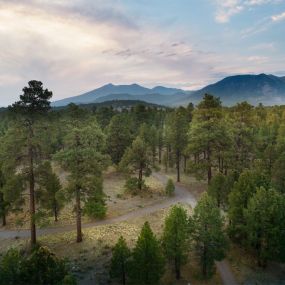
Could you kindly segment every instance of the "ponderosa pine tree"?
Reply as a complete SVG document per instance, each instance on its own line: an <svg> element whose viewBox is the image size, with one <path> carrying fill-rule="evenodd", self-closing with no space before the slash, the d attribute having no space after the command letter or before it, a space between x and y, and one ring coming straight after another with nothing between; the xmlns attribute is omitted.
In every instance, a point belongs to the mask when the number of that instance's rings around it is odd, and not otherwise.
<svg viewBox="0 0 285 285"><path fill-rule="evenodd" d="M245 218L248 243L256 254L259 266L266 267L268 261L284 262L285 258L285 246L284 237L285 227L284 223L285 215L285 200L284 195L272 189L268 190L262 187L256 190L257 191L249 200L247 209L245 211Z"/></svg>
<svg viewBox="0 0 285 285"><path fill-rule="evenodd" d="M100 207L100 217L102 217L102 209L105 209L105 203L102 188L102 170L109 164L109 160L108 156L104 154L105 136L95 121L87 122L86 120L80 121L82 113L79 107L72 106L73 120L68 133L64 141L64 149L58 152L54 157L69 174L68 177L68 185L66 190L70 193L70 197L75 199L76 224L77 232L77 242L82 242L82 227L81 223L82 211L86 207L85 211L93 216L94 212L96 213L97 207Z"/></svg>
<svg viewBox="0 0 285 285"><path fill-rule="evenodd" d="M285 192L285 152L284 152L280 154L273 165L272 178L272 183L275 189L284 194Z"/></svg>
<svg viewBox="0 0 285 285"><path fill-rule="evenodd" d="M111 262L110 274L111 278L115 278L120 280L121 284L125 285L126 284L128 269L128 264L130 256L131 256L131 252L126 243L125 239L121 236L115 246L113 250Z"/></svg>
<svg viewBox="0 0 285 285"><path fill-rule="evenodd" d="M15 115L16 121L14 129L10 130L8 135L10 144L6 149L6 157L9 163L14 163L15 168L19 166L21 168L22 172L27 174L26 176L29 187L29 204L30 220L31 240L31 244L35 246L36 240L36 221L35 180L35 170L41 159L42 155L41 153L43 144L42 137L45 130L42 125L42 119L50 109L50 100L53 94L47 89L43 89L43 84L39 81L35 80L28 82L28 87L23 87L23 93L20 97L20 100L9 106L9 110Z"/></svg>
<svg viewBox="0 0 285 285"><path fill-rule="evenodd" d="M194 210L193 216L191 220L193 233L192 234L193 239L197 253L200 259L201 269L203 275L206 279L212 275L214 268L214 262L222 260L224 258L227 247L227 243L223 228L223 219L221 216L220 211L215 202L207 193L204 193L198 202Z"/></svg>
<svg viewBox="0 0 285 285"><path fill-rule="evenodd" d="M192 171L197 168L197 172L207 173L207 178L209 184L212 177L212 170L214 163L215 153L217 153L221 150L225 150L228 146L230 141L226 127L222 120L222 111L220 99L206 93L202 102L200 102L196 110L194 111L193 120L190 127L189 136L189 143L188 148L189 152L195 156L195 162Z"/></svg>
<svg viewBox="0 0 285 285"><path fill-rule="evenodd" d="M233 173L227 175L227 176L221 173L219 173L213 177L208 188L208 194L215 199L219 208L221 207L224 209L226 209L228 205L228 197L233 187L235 180L235 174Z"/></svg>
<svg viewBox="0 0 285 285"><path fill-rule="evenodd" d="M252 106L246 102L242 102L235 105L232 109L231 115L232 125L234 156L233 157L232 164L236 171L240 173L246 168L250 168L250 161L252 160L254 135L253 106Z"/></svg>
<svg viewBox="0 0 285 285"><path fill-rule="evenodd" d="M60 181L57 175L53 172L51 164L49 161L46 161L40 165L38 169L38 179L37 183L39 187L39 191L38 192L37 197L42 207L50 212L54 217L54 221L57 222L58 220L58 216L60 211L64 205L65 198Z"/></svg>
<svg viewBox="0 0 285 285"><path fill-rule="evenodd" d="M135 248L133 249L131 262L130 263L130 278L133 283L139 285L144 285L157 284L162 276L164 272L164 266L165 264L164 259L160 245L156 237L152 231L148 222L146 222L143 227L137 241Z"/></svg>
<svg viewBox="0 0 285 285"><path fill-rule="evenodd" d="M131 121L128 115L124 114L120 114L113 116L107 128L107 136L106 140L108 153L111 157L113 163L118 164L121 160L126 150L130 145L133 137L131 127Z"/></svg>
<svg viewBox="0 0 285 285"><path fill-rule="evenodd" d="M266 176L261 173L261 172L253 170L245 170L240 176L237 182L234 184L233 189L229 195L229 206L228 215L230 222L228 228L230 236L236 241L243 242L246 238L246 225L244 213L248 206L249 199L256 193L257 188L262 187L268 189L270 185L270 181L268 181Z"/></svg>
<svg viewBox="0 0 285 285"><path fill-rule="evenodd" d="M176 279L180 279L181 275L181 266L185 264L187 260L187 256L189 251L189 238L188 219L186 210L179 206L174 206L171 210L165 221L164 229L162 238L162 242L165 254L169 261L174 264L175 273Z"/></svg>
<svg viewBox="0 0 285 285"><path fill-rule="evenodd" d="M120 169L121 169L130 173L131 174L138 173L138 184L137 186L139 190L142 190L143 186L143 175L148 176L151 174L151 170L150 165L151 165L151 161L149 157L149 148L147 144L142 138L138 136L133 142L131 146L127 149L120 163Z"/></svg>
<svg viewBox="0 0 285 285"><path fill-rule="evenodd" d="M180 168L181 158L184 151L187 145L187 133L189 125L189 123L187 120L187 115L186 110L182 107L180 107L170 114L170 117L168 121L169 125L169 130L168 137L169 143L174 154L177 174L177 182L180 182Z"/></svg>
<svg viewBox="0 0 285 285"><path fill-rule="evenodd" d="M5 180L4 174L1 168L1 163L0 165L0 216L2 220L2 226L6 226L6 216L8 212L8 210L10 203L5 199L4 192L4 187L6 183L6 178Z"/></svg>

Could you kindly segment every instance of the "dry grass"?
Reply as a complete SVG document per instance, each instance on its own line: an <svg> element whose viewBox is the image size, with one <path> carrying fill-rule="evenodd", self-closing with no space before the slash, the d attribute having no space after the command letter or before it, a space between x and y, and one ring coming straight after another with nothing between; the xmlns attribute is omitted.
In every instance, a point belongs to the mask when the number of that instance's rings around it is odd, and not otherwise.
<svg viewBox="0 0 285 285"><path fill-rule="evenodd" d="M228 259L231 265L235 275L240 284L270 285L285 284L285 265L276 263L269 263L266 269L257 266L256 261L252 255L246 250L236 245L232 244L228 255Z"/></svg>
<svg viewBox="0 0 285 285"><path fill-rule="evenodd" d="M84 234L84 241L79 244L75 242L76 233L73 231L71 232L39 237L39 243L48 247L60 257L65 257L69 259L73 270L79 279L83 279L80 284L109 284L109 279L107 270L111 256L111 250L120 235L124 236L127 241L128 245L132 248L135 244L143 223L148 220L154 232L159 236L161 235L165 218L168 215L169 207L143 217L134 219L129 221L111 225L98 226L83 230ZM182 278L178 283L175 279L171 268L168 268L162 280L161 284L166 285L186 285L190 284L199 285L221 284L219 277L217 274L209 281L200 280L199 269L197 263L194 258L190 256L189 258L190 262L182 268ZM0 247L0 252L4 252L10 247L24 248L28 246L28 240L1 240ZM182 205L190 215L192 210L188 205Z"/></svg>
<svg viewBox="0 0 285 285"><path fill-rule="evenodd" d="M164 188L160 181L151 176L146 179L146 184L150 190L134 195L126 194L124 188L126 177L118 172L111 166L104 174L103 190L106 195L107 211L107 218L116 217L146 206L152 205L166 198L164 195ZM75 222L74 202L71 201L61 210L58 222L55 223L52 216L46 217L38 223L38 227L45 227L49 226L56 227L60 227L64 225L74 224ZM29 229L29 223L28 204L26 203L24 207L24 211L17 214L10 214L7 219L7 224L6 229ZM55 172L59 175L62 185L66 185L66 173L54 165ZM83 223L92 222L90 218L83 216L82 221Z"/></svg>
<svg viewBox="0 0 285 285"><path fill-rule="evenodd" d="M180 178L181 182L179 184L189 189L196 199L199 199L202 193L206 191L208 186L206 181L201 181L197 180L194 176L186 174L183 172L181 172ZM166 173L165 170L161 171L162 173L175 182L177 178L176 171L172 169L169 169Z"/></svg>

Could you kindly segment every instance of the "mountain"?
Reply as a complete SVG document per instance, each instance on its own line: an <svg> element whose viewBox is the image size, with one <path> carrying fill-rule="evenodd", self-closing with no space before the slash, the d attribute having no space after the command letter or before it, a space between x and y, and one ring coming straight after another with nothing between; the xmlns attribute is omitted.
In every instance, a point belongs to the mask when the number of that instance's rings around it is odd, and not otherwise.
<svg viewBox="0 0 285 285"><path fill-rule="evenodd" d="M232 105L238 102L247 101L253 105L257 105L258 103L262 103L266 105L283 104L285 103L285 82L284 77L279 77L272 75L261 74L257 75L239 75L227 77L222 80L215 83L207 86L199 90L192 93L192 94L178 103L183 104L187 104L190 100L194 103L198 103L202 98L205 93L213 94L214 95L220 97L221 101L226 105Z"/></svg>
<svg viewBox="0 0 285 285"><path fill-rule="evenodd" d="M81 95L53 102L52 106L58 107L67 105L72 102L77 104L100 103L105 101L122 100L137 100L159 105L172 106L186 105L190 102L196 104L202 100L204 93L209 93L219 97L222 101L224 105L232 105L238 102L247 101L254 105L261 103L265 105L285 104L285 77L279 77L272 75L260 74L258 75L239 75L227 77L215 83L196 91L185 91L180 89L158 86L151 89L136 84L126 85L117 85L109 84Z"/></svg>
<svg viewBox="0 0 285 285"><path fill-rule="evenodd" d="M85 104L90 103L103 102L101 98L106 101L115 100L140 100L152 103L159 104L163 103L159 101L162 99L164 104L168 105L168 101L172 101L172 98L168 98L168 100L165 100L167 98L163 98L160 96L170 96L176 94L185 94L185 91L179 89L162 87L163 86L158 86L151 89L141 86L137 84L125 85L118 85L108 84L99 88L83 94L53 102L51 106L62 106L70 104L68 103ZM148 98L143 98L146 96Z"/></svg>

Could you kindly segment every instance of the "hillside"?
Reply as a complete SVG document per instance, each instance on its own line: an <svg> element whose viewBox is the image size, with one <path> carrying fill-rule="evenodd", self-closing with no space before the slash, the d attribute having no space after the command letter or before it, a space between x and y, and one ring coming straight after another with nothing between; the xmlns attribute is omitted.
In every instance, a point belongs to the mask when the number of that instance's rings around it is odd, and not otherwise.
<svg viewBox="0 0 285 285"><path fill-rule="evenodd" d="M154 104L169 106L173 106L186 105L190 102L197 104L202 98L205 93L209 93L214 95L220 97L225 105L232 105L238 102L247 101L254 105L261 103L266 105L285 104L285 77L279 77L272 75L260 74L258 75L239 75L227 77L215 83L196 91L188 91L160 86L155 87L151 89L136 84L126 85L117 85L109 84L78 96L68 98L53 102L52 105L56 107L68 105L70 103L80 104L99 103L106 101L121 100L133 100L142 101Z"/></svg>
<svg viewBox="0 0 285 285"><path fill-rule="evenodd" d="M223 103L227 105L231 105L241 101L247 101L250 103L255 105L259 103L262 103L266 105L283 104L285 103L285 82L284 78L279 77L272 75L260 74L258 75L240 75L227 77L220 81L214 84L209 85L195 92L184 101L179 103L183 104L187 103L189 100L195 103L199 102L202 98L205 93L209 93L214 95L220 97Z"/></svg>
<svg viewBox="0 0 285 285"><path fill-rule="evenodd" d="M169 96L176 94L185 94L186 92L180 89L168 88L160 86L155 87L151 89L143 87L137 84L125 85L118 85L108 84L99 88L83 94L53 102L52 105L55 106L62 106L67 105L70 103L83 104L114 100L140 100L158 104L164 104L169 105L167 101L171 102L172 100ZM99 99L104 98L105 99Z"/></svg>

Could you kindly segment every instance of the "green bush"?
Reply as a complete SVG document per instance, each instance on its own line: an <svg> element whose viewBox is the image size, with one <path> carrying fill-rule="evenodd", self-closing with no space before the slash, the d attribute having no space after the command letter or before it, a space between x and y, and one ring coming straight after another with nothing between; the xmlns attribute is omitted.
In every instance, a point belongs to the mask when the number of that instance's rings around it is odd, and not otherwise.
<svg viewBox="0 0 285 285"><path fill-rule="evenodd" d="M165 188L166 195L171 196L175 195L174 194L175 188L175 186L172 179L168 179L167 184Z"/></svg>
<svg viewBox="0 0 285 285"><path fill-rule="evenodd" d="M14 249L9 250L2 258L0 261L0 285L26 285L30 284L45 285L75 285L76 281L73 276L70 275L66 261L57 257L46 247L38 247L29 254L24 254Z"/></svg>
<svg viewBox="0 0 285 285"><path fill-rule="evenodd" d="M129 178L128 178L124 186L124 187L127 192L136 193L139 189L138 184L139 186L139 179L135 177L131 177ZM142 180L142 190L146 190L147 189L147 185L146 187L145 182L146 181Z"/></svg>

